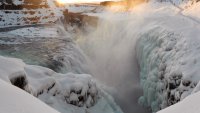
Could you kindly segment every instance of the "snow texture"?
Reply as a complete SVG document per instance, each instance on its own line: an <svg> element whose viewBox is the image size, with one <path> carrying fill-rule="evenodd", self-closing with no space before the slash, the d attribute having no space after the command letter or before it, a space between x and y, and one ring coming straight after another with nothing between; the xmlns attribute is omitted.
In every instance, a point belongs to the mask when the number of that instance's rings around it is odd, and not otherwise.
<svg viewBox="0 0 200 113"><path fill-rule="evenodd" d="M29 9L17 10L1 10L0 13L0 28L6 27L27 25L40 24L47 24L54 23L59 20L62 15L63 17L62 13L61 8L55 6L54 2L51 0L47 0L47 2L48 8ZM13 2L21 5L21 2L17 0Z"/></svg>
<svg viewBox="0 0 200 113"><path fill-rule="evenodd" d="M200 29L198 21L194 20L193 17L184 14L181 9L177 7L170 3L155 3L151 4L151 3L144 7L147 7L144 9L151 8L144 13L149 15L144 15L143 19L149 23L143 24L145 27L138 34L138 41L136 47L137 53L137 57L139 62L140 68L141 85L143 86L144 94L139 100L140 104L151 107L152 111L155 112L161 109L163 109L169 106L177 103L182 100L186 97L194 92L199 91L199 85L197 85L200 79L199 74L199 53L199 37ZM186 10L189 11L189 9Z"/></svg>
<svg viewBox="0 0 200 113"><path fill-rule="evenodd" d="M15 97L19 99L25 95L29 95L29 93L38 98L53 108L57 110L62 113L71 113L76 112L81 113L85 113L86 111L90 113L99 113L103 112L108 113L123 113L120 109L115 103L111 97L104 92L100 90L97 86L95 82L90 75L84 74L72 74L74 73L60 74L55 72L47 68L31 65L27 65L21 60L13 58L8 58L0 56L0 64L5 64L0 66L0 78L8 83L9 83L28 92L27 94L23 93L16 94L13 98ZM14 108L17 109L22 109L23 112L29 112L26 110L31 110L27 108L20 105ZM6 106L4 113L9 113L16 112ZM27 102L26 97L22 101L22 105L26 102L28 106L32 102ZM5 84L4 82L0 81L0 84ZM42 106L39 107L34 109L40 109ZM7 92L5 87L3 91ZM14 87L10 85L6 85L10 87ZM38 106L33 104L35 108ZM40 110L45 111L44 108ZM11 104L8 100L7 103ZM42 113L39 110L38 113ZM49 111L50 112L54 113L53 111ZM19 102L19 100L14 102ZM37 105L39 106L41 102ZM11 110L10 112L6 110ZM16 92L20 92L19 90ZM4 105L3 103L0 104ZM9 92L9 87L8 89Z"/></svg>
<svg viewBox="0 0 200 113"><path fill-rule="evenodd" d="M187 97L182 101L176 104L165 109L158 112L159 113L199 113L200 109L199 104L200 92L193 94Z"/></svg>
<svg viewBox="0 0 200 113"><path fill-rule="evenodd" d="M0 113L45 113L43 112L50 113L60 113L58 112L42 102L31 95L30 95L22 90L9 84L2 80L0 80L0 85L1 93L0 100L1 100L0 104L1 108ZM66 113L68 113L67 111Z"/></svg>

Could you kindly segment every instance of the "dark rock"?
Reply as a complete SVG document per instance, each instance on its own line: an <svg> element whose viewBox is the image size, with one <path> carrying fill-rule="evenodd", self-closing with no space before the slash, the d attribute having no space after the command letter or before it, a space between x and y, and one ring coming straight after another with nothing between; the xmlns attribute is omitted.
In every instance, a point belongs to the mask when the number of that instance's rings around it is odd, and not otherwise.
<svg viewBox="0 0 200 113"><path fill-rule="evenodd" d="M54 87L56 83L54 83L47 89L47 93L48 92Z"/></svg>
<svg viewBox="0 0 200 113"><path fill-rule="evenodd" d="M21 75L14 77L10 78L10 80L13 85L22 89L25 90L25 87L28 83L28 81L25 75Z"/></svg>
<svg viewBox="0 0 200 113"><path fill-rule="evenodd" d="M168 83L169 87L170 90L175 89L177 87L175 83L171 81L171 82Z"/></svg>
<svg viewBox="0 0 200 113"><path fill-rule="evenodd" d="M84 97L82 96L80 96L78 97L79 101L84 101Z"/></svg>
<svg viewBox="0 0 200 113"><path fill-rule="evenodd" d="M187 87L188 86L190 85L191 81L187 80L183 80L182 83L183 85Z"/></svg>

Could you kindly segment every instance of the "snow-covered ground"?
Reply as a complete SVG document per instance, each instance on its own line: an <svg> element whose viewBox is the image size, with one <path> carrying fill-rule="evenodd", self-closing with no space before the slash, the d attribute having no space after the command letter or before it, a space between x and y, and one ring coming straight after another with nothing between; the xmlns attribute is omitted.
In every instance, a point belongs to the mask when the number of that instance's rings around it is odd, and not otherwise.
<svg viewBox="0 0 200 113"><path fill-rule="evenodd" d="M41 24L53 23L58 20L58 17L55 15L54 10L53 10L49 8L50 9L45 9L29 10L22 10L24 11L18 10L8 10L2 11L1 9L0 14L0 18L1 16L0 23L0 28L5 27L15 26L24 25Z"/></svg>
<svg viewBox="0 0 200 113"><path fill-rule="evenodd" d="M0 57L0 64L5 64L0 66L0 75L1 81L0 81L3 92L1 98L7 102L0 104L4 107L2 113L13 113L11 112L23 113L31 111L34 113L36 112L40 113L45 111L44 109L47 108L46 111L54 113L55 111L51 109L46 106L33 97L34 96L41 100L50 106L62 113L83 113L87 112L92 113L103 113L101 112L110 113L122 113L119 107L115 104L114 100L110 96L100 89L98 87L95 82L90 75L84 74L75 74L71 73L65 74L60 74L53 71L49 69L43 67L31 65L27 65L21 60L13 58ZM25 93L16 88L12 88L14 87L10 85L12 84L28 92L33 95L32 97L27 93ZM11 92L6 99L5 97L7 92ZM29 109L31 105L36 109ZM6 84L1 80L8 82ZM14 97L10 98L8 97L14 95ZM16 106L12 101L16 102ZM8 103L9 106L5 107ZM25 104L26 102L26 106L22 106ZM16 109L18 111L12 111Z"/></svg>
<svg viewBox="0 0 200 113"><path fill-rule="evenodd" d="M176 104L165 109L158 112L159 113L199 113L200 109L199 104L200 103L199 100L200 96L200 92L193 94L187 97L182 101Z"/></svg>
<svg viewBox="0 0 200 113"><path fill-rule="evenodd" d="M22 90L11 85L2 80L0 80L0 84L1 94L0 98L1 100L0 104L1 108L0 113L41 113L45 112L50 113L58 113L58 112L45 104L31 95L30 95Z"/></svg>
<svg viewBox="0 0 200 113"><path fill-rule="evenodd" d="M39 37L47 37L51 38L54 37L58 37L63 34L58 30L59 29L54 26L50 26L48 27L30 27L22 28L14 30L8 32L4 32L0 33L1 37L15 36L24 37L36 38Z"/></svg>
<svg viewBox="0 0 200 113"><path fill-rule="evenodd" d="M29 9L17 10L1 10L0 13L0 28L15 26L33 25L34 24L49 24L54 23L59 20L60 17L63 16L62 13L61 8L55 6L53 0L47 0L48 8ZM20 4L21 2L19 0L15 0L16 4Z"/></svg>

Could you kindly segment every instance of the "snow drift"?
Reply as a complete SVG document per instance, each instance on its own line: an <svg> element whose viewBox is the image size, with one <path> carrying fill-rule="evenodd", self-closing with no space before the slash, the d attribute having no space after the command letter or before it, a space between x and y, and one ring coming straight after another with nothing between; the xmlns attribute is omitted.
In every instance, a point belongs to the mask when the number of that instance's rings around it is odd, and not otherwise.
<svg viewBox="0 0 200 113"><path fill-rule="evenodd" d="M58 113L58 112L42 102L37 99L31 95L30 95L23 91L18 88L14 87L15 86L10 85L4 81L2 80L0 80L0 84L1 94L0 98L2 102L0 103L1 109L0 113L41 113L45 112L52 113Z"/></svg>
<svg viewBox="0 0 200 113"><path fill-rule="evenodd" d="M159 113L184 113L182 112L187 113L199 113L200 109L199 108L199 104L200 92L199 92L195 94L193 94L187 97L182 101L176 104L165 109L158 112Z"/></svg>

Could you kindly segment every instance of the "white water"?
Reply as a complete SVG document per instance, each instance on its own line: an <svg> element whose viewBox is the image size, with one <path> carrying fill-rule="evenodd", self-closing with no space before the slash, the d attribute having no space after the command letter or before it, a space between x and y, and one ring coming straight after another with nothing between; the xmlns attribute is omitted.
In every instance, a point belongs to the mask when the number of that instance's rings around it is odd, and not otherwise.
<svg viewBox="0 0 200 113"><path fill-rule="evenodd" d="M105 18L100 20L98 27L95 31L86 36L80 36L77 41L80 46L83 50L88 56L91 61L90 68L94 77L108 86L107 91L113 95L117 102L125 113L146 113L151 112L146 109L138 105L138 99L142 94L142 90L140 86L139 71L137 63L135 51L136 35L139 29L134 29L133 25L138 27L142 23L141 19L133 17L128 14L122 14L116 15L116 14Z"/></svg>

